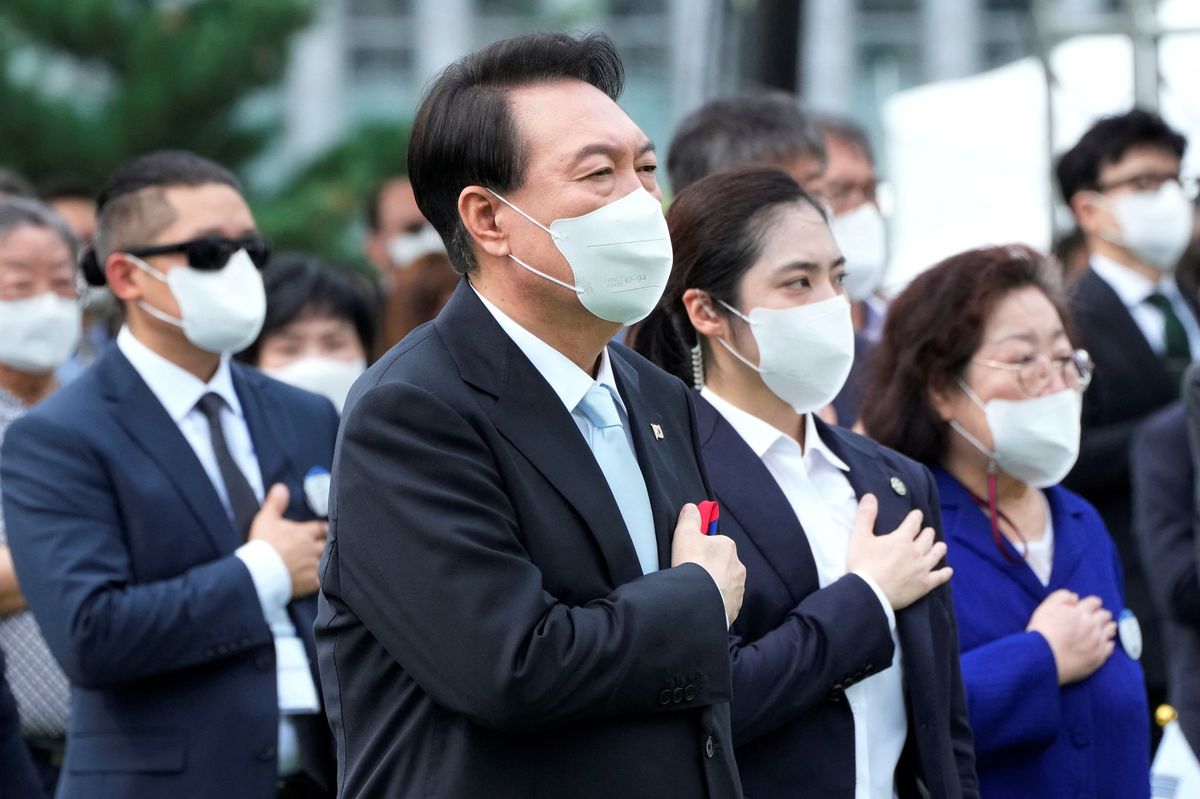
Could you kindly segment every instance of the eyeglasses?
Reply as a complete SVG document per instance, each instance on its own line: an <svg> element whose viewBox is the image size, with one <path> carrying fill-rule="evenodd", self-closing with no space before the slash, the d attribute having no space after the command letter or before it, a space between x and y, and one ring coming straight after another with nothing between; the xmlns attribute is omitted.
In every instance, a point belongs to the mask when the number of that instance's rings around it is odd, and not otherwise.
<svg viewBox="0 0 1200 799"><path fill-rule="evenodd" d="M0 270L0 301L16 301L30 299L46 292L51 292L65 298L74 299L82 297L86 293L87 284L77 272L56 275L40 280L34 279L31 275L23 274L18 275L6 274L6 270Z"/></svg>
<svg viewBox="0 0 1200 799"><path fill-rule="evenodd" d="M1034 397L1042 393L1053 381L1055 376L1059 376L1066 387L1082 392L1087 388L1091 381L1094 368L1093 362L1087 350L1080 349L1064 356L1052 357L1043 352L1026 356L1014 363L1005 362L976 357L973 361L989 367L1003 369L1015 372L1021 389L1027 396Z"/></svg>
<svg viewBox="0 0 1200 799"><path fill-rule="evenodd" d="M1138 192L1156 192L1166 183L1173 182L1184 188L1186 194L1190 197L1196 197L1197 181L1195 177L1184 177L1177 173L1162 173L1146 172L1108 183L1096 185L1099 192L1106 192L1123 188L1129 188Z"/></svg>
<svg viewBox="0 0 1200 799"><path fill-rule="evenodd" d="M271 248L268 239L258 236L248 236L243 238L233 239L221 237L205 237L177 243L138 248L128 248L123 251L140 258L158 255L176 253L184 253L189 266L200 271L214 271L222 269L236 252L244 249L258 269L262 269L269 259Z"/></svg>

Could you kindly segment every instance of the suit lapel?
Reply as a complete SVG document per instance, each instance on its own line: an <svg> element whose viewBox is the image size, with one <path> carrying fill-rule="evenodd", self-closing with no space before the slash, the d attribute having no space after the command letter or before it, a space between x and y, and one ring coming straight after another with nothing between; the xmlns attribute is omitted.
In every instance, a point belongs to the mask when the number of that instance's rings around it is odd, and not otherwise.
<svg viewBox="0 0 1200 799"><path fill-rule="evenodd" d="M496 398L490 417L500 434L516 448L578 513L599 547L614 585L624 584L642 575L637 555L618 507L601 470L568 410L543 378L480 301L465 279L434 323L456 363L464 381Z"/></svg>
<svg viewBox="0 0 1200 799"><path fill-rule="evenodd" d="M819 579L814 558L807 537L791 505L766 467L744 440L710 403L697 393L695 401L705 464L722 511L734 517L782 581L795 605L819 588Z"/></svg>
<svg viewBox="0 0 1200 799"><path fill-rule="evenodd" d="M277 414L268 413L262 402L260 391L256 390L256 382L261 379L260 375L238 364L230 363L231 374L236 392L240 401L262 476L264 493L275 483L286 483L292 493L289 504L294 506L297 500L303 501L303 496L297 496L296 487L287 478L294 473L279 442L288 440L288 431L278 429L282 424ZM295 474L296 479L301 479L303 474Z"/></svg>
<svg viewBox="0 0 1200 799"><path fill-rule="evenodd" d="M1087 314L1095 318L1095 329L1106 331L1103 342L1088 342L1097 351L1092 354L1103 362L1117 360L1129 364L1155 364L1156 368L1138 370L1139 380L1150 381L1143 390L1150 391L1156 396L1169 396L1175 393L1161 358L1151 347L1144 334L1121 299L1107 281L1090 269L1078 281L1072 309L1076 314Z"/></svg>
<svg viewBox="0 0 1200 799"><path fill-rule="evenodd" d="M1051 576L1049 584L1044 590L1048 593L1063 587L1071 581L1086 552L1086 541L1078 532L1085 529L1082 511L1073 505L1064 489L1056 486L1045 491L1049 503L1054 533Z"/></svg>
<svg viewBox="0 0 1200 799"><path fill-rule="evenodd" d="M650 425L668 417L652 398L641 393L637 372L614 347L609 347L609 354L619 390L627 410L635 452L646 485L654 519L660 569L670 567L671 536L675 527L678 509L672 507L664 487L665 476L671 468L667 449L653 438ZM702 498L697 497L694 501L699 502Z"/></svg>
<svg viewBox="0 0 1200 799"><path fill-rule="evenodd" d="M110 412L126 432L149 457L157 463L163 475L170 480L211 540L217 552L222 555L232 552L241 543L209 477L175 422L137 372L117 347L113 346L96 367L100 372Z"/></svg>

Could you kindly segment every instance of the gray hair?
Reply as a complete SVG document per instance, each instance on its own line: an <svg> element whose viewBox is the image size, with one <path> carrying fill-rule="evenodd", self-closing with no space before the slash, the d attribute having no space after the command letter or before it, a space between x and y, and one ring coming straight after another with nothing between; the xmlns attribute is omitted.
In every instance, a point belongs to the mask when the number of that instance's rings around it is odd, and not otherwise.
<svg viewBox="0 0 1200 799"><path fill-rule="evenodd" d="M712 100L693 112L682 121L669 146L667 165L673 191L677 193L692 183L712 173L736 164L777 162L806 155L824 163L826 156L823 135L810 114L800 106L795 98L784 92L774 91Z"/></svg>
<svg viewBox="0 0 1200 799"><path fill-rule="evenodd" d="M820 113L815 116L815 121L824 136L845 142L861 152L868 162L875 164L874 152L868 135L865 128L857 122L848 117L836 114Z"/></svg>
<svg viewBox="0 0 1200 799"><path fill-rule="evenodd" d="M27 226L49 229L59 237L67 246L74 261L78 253L78 241L74 233L62 217L48 206L36 200L21 197L8 196L0 198L0 240L16 229Z"/></svg>

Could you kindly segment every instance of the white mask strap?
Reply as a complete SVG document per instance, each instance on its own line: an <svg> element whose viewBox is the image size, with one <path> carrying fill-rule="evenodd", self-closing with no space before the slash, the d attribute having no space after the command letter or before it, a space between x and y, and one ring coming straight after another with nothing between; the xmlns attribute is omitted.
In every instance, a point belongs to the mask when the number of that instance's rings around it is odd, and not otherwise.
<svg viewBox="0 0 1200 799"><path fill-rule="evenodd" d="M129 253L123 253L127 259L131 261L136 266L143 271L162 282L166 283L167 279L166 275L148 264L139 257Z"/></svg>
<svg viewBox="0 0 1200 799"><path fill-rule="evenodd" d="M558 279L539 270L524 262L510 253L508 257L527 270L543 278L568 289L578 294L582 294L584 292L574 285Z"/></svg>
<svg viewBox="0 0 1200 799"><path fill-rule="evenodd" d="M718 304L719 303L732 313L747 323L752 325L750 318L725 302L721 300L717 299Z"/></svg>
<svg viewBox="0 0 1200 799"><path fill-rule="evenodd" d="M151 316L176 327L183 328L183 321L151 306L143 300L138 300L136 305ZM135 255L125 253L124 255L137 267L159 281L166 283L167 279L165 274L151 266Z"/></svg>
<svg viewBox="0 0 1200 799"><path fill-rule="evenodd" d="M722 338L715 339L731 354L751 369L761 374L762 370L760 367L752 363L745 357L736 350Z"/></svg>
<svg viewBox="0 0 1200 799"><path fill-rule="evenodd" d="M503 203L511 208L532 223L546 232L553 237L557 238L553 232L522 210L500 195L489 188L488 191Z"/></svg>
<svg viewBox="0 0 1200 799"><path fill-rule="evenodd" d="M989 469L994 468L995 460L994 453L986 447L955 420L949 420L949 426L983 454L989 458L990 464ZM974 392L962 379L958 378L957 383L964 392L980 409L986 412L986 408Z"/></svg>

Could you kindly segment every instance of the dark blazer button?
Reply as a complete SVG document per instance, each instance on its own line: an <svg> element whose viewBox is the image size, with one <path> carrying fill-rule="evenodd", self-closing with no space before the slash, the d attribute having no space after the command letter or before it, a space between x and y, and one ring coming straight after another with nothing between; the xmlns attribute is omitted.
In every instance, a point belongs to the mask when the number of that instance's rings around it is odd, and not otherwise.
<svg viewBox="0 0 1200 799"><path fill-rule="evenodd" d="M710 734L706 739L704 748L705 756L710 759L714 757L715 753L715 745L713 737Z"/></svg>
<svg viewBox="0 0 1200 799"><path fill-rule="evenodd" d="M669 689L664 689L659 696L659 700L662 705L669 705L672 700L672 691Z"/></svg>
<svg viewBox="0 0 1200 799"><path fill-rule="evenodd" d="M276 754L275 747L267 745L259 749L256 754L257 759L261 761L269 761L275 758Z"/></svg>
<svg viewBox="0 0 1200 799"><path fill-rule="evenodd" d="M676 687L672 693L672 698L674 703L679 703L683 701L684 691L682 687Z"/></svg>
<svg viewBox="0 0 1200 799"><path fill-rule="evenodd" d="M694 685L687 685L684 692L684 697L686 701L690 702L695 700L697 696L697 692Z"/></svg>

